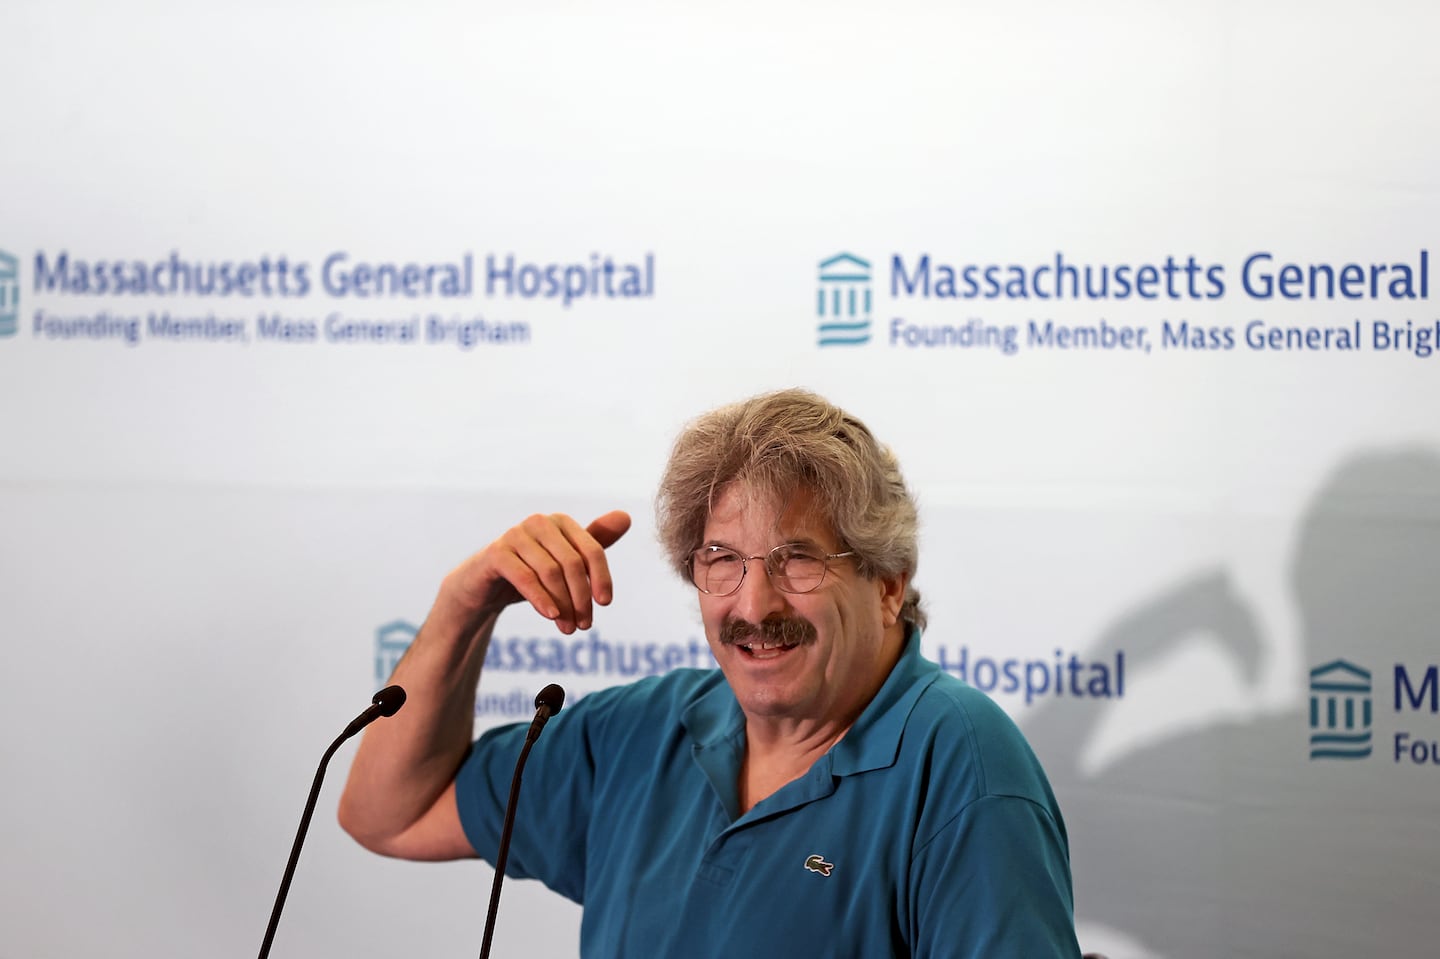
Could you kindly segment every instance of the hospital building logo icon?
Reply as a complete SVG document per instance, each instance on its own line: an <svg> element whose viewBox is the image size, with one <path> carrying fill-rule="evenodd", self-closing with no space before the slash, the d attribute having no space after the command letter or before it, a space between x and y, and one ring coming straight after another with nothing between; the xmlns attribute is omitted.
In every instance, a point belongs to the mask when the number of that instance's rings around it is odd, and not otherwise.
<svg viewBox="0 0 1440 959"><path fill-rule="evenodd" d="M0 250L0 337L14 336L18 329L19 289L18 263L15 257Z"/></svg>
<svg viewBox="0 0 1440 959"><path fill-rule="evenodd" d="M1342 659L1337 659L1310 670L1309 724L1310 728L1310 759L1359 759L1371 755L1372 685L1370 672Z"/></svg>
<svg viewBox="0 0 1440 959"><path fill-rule="evenodd" d="M402 656L408 649L418 631L414 625L402 620L396 620L376 629L375 654L375 671L377 684L382 685L388 680Z"/></svg>
<svg viewBox="0 0 1440 959"><path fill-rule="evenodd" d="M843 345L852 346L866 344L870 338L872 291L870 262L850 253L842 252L820 262L817 289L818 343L820 347Z"/></svg>

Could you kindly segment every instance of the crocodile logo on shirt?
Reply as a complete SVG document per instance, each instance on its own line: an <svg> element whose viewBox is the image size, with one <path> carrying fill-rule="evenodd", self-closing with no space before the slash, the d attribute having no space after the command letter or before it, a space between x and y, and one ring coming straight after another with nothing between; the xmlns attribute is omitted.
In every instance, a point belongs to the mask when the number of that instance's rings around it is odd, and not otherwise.
<svg viewBox="0 0 1440 959"><path fill-rule="evenodd" d="M825 877L830 877L834 868L834 864L824 860L822 856L817 854L808 856L804 863L804 869L817 873Z"/></svg>

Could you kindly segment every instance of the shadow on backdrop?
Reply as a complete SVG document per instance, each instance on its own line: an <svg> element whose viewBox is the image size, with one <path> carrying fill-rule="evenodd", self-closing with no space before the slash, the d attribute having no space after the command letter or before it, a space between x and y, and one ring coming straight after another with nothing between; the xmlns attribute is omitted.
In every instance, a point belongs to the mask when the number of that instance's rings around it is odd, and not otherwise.
<svg viewBox="0 0 1440 959"><path fill-rule="evenodd" d="M1310 759L1310 674L1301 676L1302 699L1292 709L1185 733L1135 749L1088 777L1077 766L1105 710L1105 700L1047 701L1026 725L1027 735L1045 761L1069 827L1079 921L1100 922L1170 959L1208 959L1432 954L1440 937L1440 910L1433 901L1440 848L1440 765L1395 759L1394 732L1405 729L1427 742L1440 738L1428 692L1421 710L1395 711L1395 664L1404 664L1417 693L1427 667L1436 662L1440 616L1440 460L1427 450L1356 456L1332 472L1301 519L1290 578L1302 625L1300 668L1307 671L1340 658L1371 672L1373 717L1372 752L1361 759ZM1270 647L1223 570L1200 573L1136 608L1104 632L1091 653L1101 658L1123 648L1133 667L1168 654L1197 631L1217 641L1251 683Z"/></svg>

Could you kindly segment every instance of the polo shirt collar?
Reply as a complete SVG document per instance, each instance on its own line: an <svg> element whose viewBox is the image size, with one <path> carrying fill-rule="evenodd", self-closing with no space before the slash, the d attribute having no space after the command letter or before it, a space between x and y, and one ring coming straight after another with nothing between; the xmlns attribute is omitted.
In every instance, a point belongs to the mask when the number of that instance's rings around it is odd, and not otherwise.
<svg viewBox="0 0 1440 959"><path fill-rule="evenodd" d="M891 766L896 760L906 722L920 695L938 676L938 667L920 656L920 630L911 626L900 658L877 694L840 741L830 751L833 775L843 776Z"/></svg>

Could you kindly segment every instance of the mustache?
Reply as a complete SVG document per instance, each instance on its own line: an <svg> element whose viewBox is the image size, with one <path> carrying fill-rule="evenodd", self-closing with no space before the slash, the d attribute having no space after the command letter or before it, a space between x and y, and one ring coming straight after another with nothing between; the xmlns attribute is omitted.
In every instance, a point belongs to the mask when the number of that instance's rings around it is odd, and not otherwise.
<svg viewBox="0 0 1440 959"><path fill-rule="evenodd" d="M814 642L817 637L817 632L813 624L804 619L796 617L770 617L757 624L735 617L726 617L721 626L720 637L722 644L731 645L746 644L757 640L788 645L800 645Z"/></svg>

